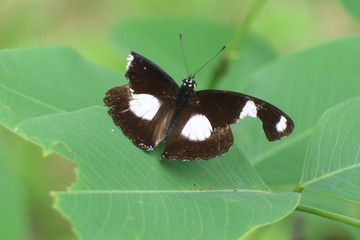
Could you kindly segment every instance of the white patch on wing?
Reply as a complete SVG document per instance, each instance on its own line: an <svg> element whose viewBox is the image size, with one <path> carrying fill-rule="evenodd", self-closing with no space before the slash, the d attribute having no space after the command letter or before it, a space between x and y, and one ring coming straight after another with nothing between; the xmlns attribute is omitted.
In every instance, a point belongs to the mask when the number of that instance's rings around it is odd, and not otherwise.
<svg viewBox="0 0 360 240"><path fill-rule="evenodd" d="M201 114L194 114L196 115L192 115L182 130L181 135L182 135L191 141L202 141L209 137L210 137L211 133L213 130L212 126L207 117Z"/></svg>
<svg viewBox="0 0 360 240"><path fill-rule="evenodd" d="M129 102L129 108L131 112L142 119L151 121L154 117L161 106L161 102L155 97L151 95L147 94L133 94L131 95L131 99Z"/></svg>
<svg viewBox="0 0 360 240"><path fill-rule="evenodd" d="M287 128L287 124L285 123L287 123L287 119L283 116L282 115L278 123L276 124L276 128L278 132L282 132Z"/></svg>
<svg viewBox="0 0 360 240"><path fill-rule="evenodd" d="M257 117L257 108L254 102L250 100L248 100L244 106L241 112L239 117L241 118L239 119L242 119L247 116L249 116L255 118Z"/></svg>
<svg viewBox="0 0 360 240"><path fill-rule="evenodd" d="M130 53L127 59L127 63L126 70L128 70L130 66L132 61L133 61L134 58L132 54Z"/></svg>

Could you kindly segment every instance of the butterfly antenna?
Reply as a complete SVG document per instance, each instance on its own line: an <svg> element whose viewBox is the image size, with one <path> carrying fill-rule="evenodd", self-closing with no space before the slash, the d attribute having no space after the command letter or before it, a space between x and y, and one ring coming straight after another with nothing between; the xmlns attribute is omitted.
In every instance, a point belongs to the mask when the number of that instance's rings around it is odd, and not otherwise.
<svg viewBox="0 0 360 240"><path fill-rule="evenodd" d="M226 47L227 46L223 46L214 56L199 68L193 75L194 78L195 76L195 75L207 65L221 53Z"/></svg>
<svg viewBox="0 0 360 240"><path fill-rule="evenodd" d="M179 35L181 47L183 57L186 69L187 75L188 76L190 76L188 68L187 60L186 60L184 48L183 46L182 33L179 34Z"/></svg>

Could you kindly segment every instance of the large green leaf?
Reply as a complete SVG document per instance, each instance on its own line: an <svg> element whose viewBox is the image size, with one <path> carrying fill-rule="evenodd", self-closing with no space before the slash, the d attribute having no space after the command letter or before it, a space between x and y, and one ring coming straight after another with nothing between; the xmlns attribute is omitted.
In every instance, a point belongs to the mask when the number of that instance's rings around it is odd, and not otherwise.
<svg viewBox="0 0 360 240"><path fill-rule="evenodd" d="M306 188L328 193L346 199L360 203L360 117L360 96L359 96L330 109L322 116L317 125L313 136L310 142L304 166L304 169L300 185Z"/></svg>
<svg viewBox="0 0 360 240"><path fill-rule="evenodd" d="M235 142L244 152L247 157L253 160L256 168L267 183L297 183L300 179L303 162L309 139L316 124L321 115L329 108L359 94L359 81L360 69L358 65L360 61L360 36L355 36L328 43L293 55L270 64L257 73L251 81L247 92L272 103L289 114L295 122L295 129L293 135L276 142L268 143L264 137L264 134L260 128L260 122L244 120L233 128L238 134L239 140ZM334 133L337 129L328 129Z"/></svg>
<svg viewBox="0 0 360 240"><path fill-rule="evenodd" d="M95 105L101 105L103 96L105 91L112 86L115 81L119 79L119 75L113 72L102 69L83 60L75 53L67 48L59 47L49 47L45 48L35 48L16 50L4 50L0 52L0 109L1 123L12 130L17 123L39 116L60 112L72 111L78 109ZM85 79L81 82L77 79Z"/></svg>
<svg viewBox="0 0 360 240"><path fill-rule="evenodd" d="M196 232L202 225L201 232L206 233L213 230L218 226L225 226L219 235L237 238L262 225L278 221L293 211L299 200L299 195L295 193L272 194L246 159L235 146L224 156L210 161L188 162L159 162L160 151L149 154L135 147L114 125L103 106L102 99L107 89L115 85L121 85L126 81L122 75L100 69L88 63L66 48L38 48L0 52L0 112L0 122L25 138L38 144L44 148L46 153L54 151L78 163L78 180L72 187L71 191L58 195L58 206L74 223L78 232L84 239L88 239L89 234L95 238L118 238L120 233L126 234L124 238L141 235L144 229L155 229L159 224L153 220L157 217L169 226L172 234L182 238ZM175 217L187 221L187 216L192 216L184 231L183 225L172 224ZM169 229L160 227L156 234L166 237ZM122 224L132 220L134 216L137 222L136 228L129 224ZM139 208L139 198L145 199L143 207ZM168 217L162 220L162 211L168 211ZM194 213L194 206L201 206L198 214ZM114 218L118 219L113 225L108 222ZM213 219L209 224L203 224L204 220ZM200 234L199 238L207 238L207 234ZM150 238L156 232L148 232ZM176 206L185 206L181 211ZM103 202L111 201L111 205L107 205ZM132 196L134 201L128 201ZM88 208L85 213L83 207ZM159 216L151 214L157 212Z"/></svg>
<svg viewBox="0 0 360 240"><path fill-rule="evenodd" d="M280 219L289 212L293 211L293 207L297 202L297 198L291 193L284 193L272 194L249 192L199 192L193 191L147 192L98 191L100 192L73 192L72 194L58 195L61 199L60 204L65 213L71 214L76 228L84 239L216 239L238 239L250 230Z"/></svg>

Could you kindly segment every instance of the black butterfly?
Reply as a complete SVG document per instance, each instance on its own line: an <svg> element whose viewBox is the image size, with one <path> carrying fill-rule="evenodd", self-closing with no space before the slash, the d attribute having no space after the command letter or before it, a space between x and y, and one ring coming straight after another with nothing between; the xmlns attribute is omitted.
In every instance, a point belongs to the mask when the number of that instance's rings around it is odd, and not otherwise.
<svg viewBox="0 0 360 240"><path fill-rule="evenodd" d="M262 100L243 94L229 91L211 90L193 91L196 86L194 75L190 75L182 81L180 88L173 79L158 66L141 55L131 51L128 60L126 76L130 83L126 85L112 88L106 94L104 102L110 108L108 112L112 117L115 124L120 127L125 135L136 145L148 151L153 151L161 141L165 141L165 149L161 158L170 159L195 161L200 159L207 160L219 156L228 151L233 144L233 137L230 126L246 116L259 117L263 123L263 129L269 141L274 141L291 134L294 128L294 124L290 117L274 106Z"/></svg>

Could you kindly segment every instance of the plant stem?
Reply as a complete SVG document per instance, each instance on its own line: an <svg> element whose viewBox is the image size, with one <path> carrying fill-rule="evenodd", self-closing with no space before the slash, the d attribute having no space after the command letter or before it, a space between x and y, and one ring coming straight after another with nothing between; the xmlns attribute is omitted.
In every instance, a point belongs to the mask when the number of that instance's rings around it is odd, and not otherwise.
<svg viewBox="0 0 360 240"><path fill-rule="evenodd" d="M254 5L251 10L249 14L243 23L240 27L236 32L235 36L234 36L232 41L229 45L229 49L230 51L234 51L239 50L241 46L252 25L259 14L261 10L267 1L268 0L258 0Z"/></svg>
<svg viewBox="0 0 360 240"><path fill-rule="evenodd" d="M298 205L296 209L295 210L297 211L304 212L320 216L333 220L347 224L357 227L360 227L360 220L349 217L348 217L331 212L326 211L321 209L316 208L303 205Z"/></svg>
<svg viewBox="0 0 360 240"><path fill-rule="evenodd" d="M229 63L233 55L234 55L233 52L239 50L254 21L263 7L267 1L268 0L258 0L251 9L249 14L243 23L236 32L231 43L229 44L228 49L228 53L223 56L216 67L215 66L214 71L211 79L209 85L209 89L213 88L226 71L228 68Z"/></svg>

